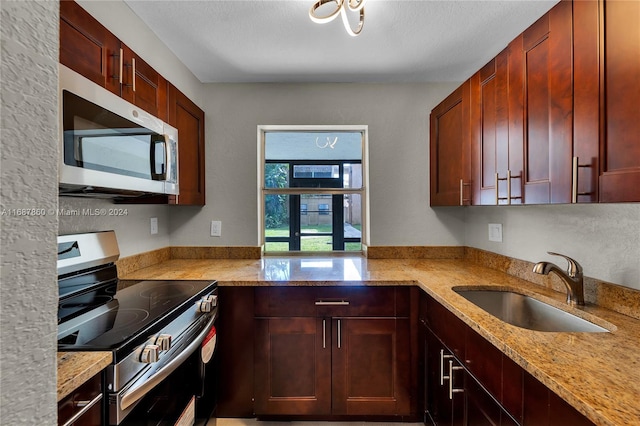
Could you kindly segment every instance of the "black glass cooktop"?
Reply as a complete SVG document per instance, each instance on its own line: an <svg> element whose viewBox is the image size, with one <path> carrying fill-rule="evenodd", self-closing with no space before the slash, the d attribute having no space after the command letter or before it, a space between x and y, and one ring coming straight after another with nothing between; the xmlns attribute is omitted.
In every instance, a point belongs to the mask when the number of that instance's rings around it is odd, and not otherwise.
<svg viewBox="0 0 640 426"><path fill-rule="evenodd" d="M59 321L58 350L118 350L125 346L136 344L139 339L145 340L149 335L160 329L186 310L191 308L200 297L211 292L217 283L209 281L172 281L151 280L147 281L116 281L61 299L59 307Z"/></svg>

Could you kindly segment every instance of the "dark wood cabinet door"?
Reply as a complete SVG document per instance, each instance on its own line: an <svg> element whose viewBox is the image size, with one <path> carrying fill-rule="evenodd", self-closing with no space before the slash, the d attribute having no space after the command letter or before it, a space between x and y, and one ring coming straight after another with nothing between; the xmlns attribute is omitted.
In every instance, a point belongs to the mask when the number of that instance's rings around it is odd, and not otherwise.
<svg viewBox="0 0 640 426"><path fill-rule="evenodd" d="M168 108L167 99L167 81L154 69L149 65L126 45L122 44L123 55L123 74L122 97L126 100L141 108L162 120L166 120Z"/></svg>
<svg viewBox="0 0 640 426"><path fill-rule="evenodd" d="M469 118L470 84L466 81L441 103L432 110L430 117L430 205L435 206L467 205L471 203L470 172L470 147L469 136L470 122Z"/></svg>
<svg viewBox="0 0 640 426"><path fill-rule="evenodd" d="M470 81L471 158L473 205L485 205L506 204L507 190L507 184L498 185L496 190L496 172L500 178L506 178L509 167L508 159L509 155L509 124L507 83L508 85L508 51L506 50L499 54L473 76Z"/></svg>
<svg viewBox="0 0 640 426"><path fill-rule="evenodd" d="M577 179L574 198L572 202L581 203L598 202L599 148L600 109L599 105L600 93L599 70L600 63L599 42L599 6L597 1L575 1L573 5L573 34L574 68L573 72L574 86L574 125L573 156L577 162L576 166Z"/></svg>
<svg viewBox="0 0 640 426"><path fill-rule="evenodd" d="M255 372L255 411L257 415L327 415L331 413L331 362L330 329L329 320L312 318L297 317L293 318L256 319Z"/></svg>
<svg viewBox="0 0 640 426"><path fill-rule="evenodd" d="M170 196L168 201L172 204L185 205L205 205L205 116L203 111L173 85L169 84L169 92L168 96L169 108L168 124L178 129L179 163L179 188L180 192L178 196Z"/></svg>
<svg viewBox="0 0 640 426"><path fill-rule="evenodd" d="M509 45L509 101L510 127L509 131L511 187L514 191L520 188L524 191L524 204L567 203L571 201L571 184L573 128L572 41L572 5L570 1L562 1L526 30Z"/></svg>
<svg viewBox="0 0 640 426"><path fill-rule="evenodd" d="M426 409L428 416L428 420L437 425L463 425L465 420L465 392L449 392L449 361L453 361L453 366L458 366L457 361L451 357L451 353L442 343L433 331L426 327L424 328L426 348L425 353L425 366L426 370L425 379ZM452 389L463 389L465 377L463 370L455 370L453 383L451 383Z"/></svg>
<svg viewBox="0 0 640 426"><path fill-rule="evenodd" d="M60 46L59 57L60 63L74 70L90 80L116 94L120 96L120 44L119 40L79 5L73 0L62 0L60 4Z"/></svg>
<svg viewBox="0 0 640 426"><path fill-rule="evenodd" d="M337 319L333 318L332 359L332 414L337 415L410 415L410 376L411 372L409 344L409 321L405 319L381 318L357 318Z"/></svg>
<svg viewBox="0 0 640 426"><path fill-rule="evenodd" d="M599 189L601 202L627 202L640 201L640 15L640 1L600 1L600 67L601 98L600 169Z"/></svg>

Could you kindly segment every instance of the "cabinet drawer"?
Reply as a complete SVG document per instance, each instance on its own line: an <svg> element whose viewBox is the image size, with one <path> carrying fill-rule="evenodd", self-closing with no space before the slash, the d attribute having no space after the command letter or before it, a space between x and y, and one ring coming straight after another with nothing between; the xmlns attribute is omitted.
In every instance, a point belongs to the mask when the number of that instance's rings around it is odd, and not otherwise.
<svg viewBox="0 0 640 426"><path fill-rule="evenodd" d="M294 316L301 317L342 317L365 316L388 317L408 317L410 308L409 288L356 286L358 287L265 287L255 288L255 316L262 317Z"/></svg>
<svg viewBox="0 0 640 426"><path fill-rule="evenodd" d="M97 426L101 425L102 409L101 374L98 374L90 379L69 395L58 403L58 425L78 425ZM75 417L75 421L68 423Z"/></svg>
<svg viewBox="0 0 640 426"><path fill-rule="evenodd" d="M385 287L370 287L360 286L358 287L343 287L339 288L329 287L319 287L316 296L317 311L319 316L346 317L367 316L386 317L409 316L409 288ZM345 304L332 305L341 302Z"/></svg>
<svg viewBox="0 0 640 426"><path fill-rule="evenodd" d="M427 296L427 324L449 350L453 352L458 359L464 359L465 353L465 334L468 327L465 323L430 296Z"/></svg>
<svg viewBox="0 0 640 426"><path fill-rule="evenodd" d="M254 303L256 317L316 317L315 296L315 287L256 287L254 295L255 298Z"/></svg>

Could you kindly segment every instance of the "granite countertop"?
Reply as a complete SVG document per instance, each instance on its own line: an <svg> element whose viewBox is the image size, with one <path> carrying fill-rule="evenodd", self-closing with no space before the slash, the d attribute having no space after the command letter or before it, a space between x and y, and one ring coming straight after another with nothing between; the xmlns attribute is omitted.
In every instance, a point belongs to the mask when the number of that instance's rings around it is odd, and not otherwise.
<svg viewBox="0 0 640 426"><path fill-rule="evenodd" d="M70 394L76 389L88 380L100 372L110 364L112 360L112 356L111 352L59 352L57 355L58 368L57 389L57 398L58 402Z"/></svg>
<svg viewBox="0 0 640 426"><path fill-rule="evenodd" d="M566 295L498 271L462 260L398 259L370 259L355 257L266 257L254 260L198 259L173 259L129 273L121 279L136 279L217 280L220 286L329 285L416 285L429 294L535 377L598 425L624 425L640 423L640 356L640 320L592 304L582 308L571 308L564 302ZM454 286L491 286L497 288L516 289L607 328L610 333L552 333L532 331L509 325L488 314L453 291Z"/></svg>

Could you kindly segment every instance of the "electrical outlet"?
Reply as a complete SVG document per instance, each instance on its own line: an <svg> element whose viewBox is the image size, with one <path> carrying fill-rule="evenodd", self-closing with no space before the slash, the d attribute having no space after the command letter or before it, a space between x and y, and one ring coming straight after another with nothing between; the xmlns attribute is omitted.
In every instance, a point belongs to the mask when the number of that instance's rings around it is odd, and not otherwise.
<svg viewBox="0 0 640 426"><path fill-rule="evenodd" d="M152 217L150 220L150 232L152 235L157 234L158 234L158 218Z"/></svg>
<svg viewBox="0 0 640 426"><path fill-rule="evenodd" d="M220 237L221 235L221 221L211 221L211 224L210 233L212 237Z"/></svg>
<svg viewBox="0 0 640 426"><path fill-rule="evenodd" d="M503 241L502 230L502 224L494 224L490 223L489 225L488 223L488 237L489 241L496 242L501 242Z"/></svg>

